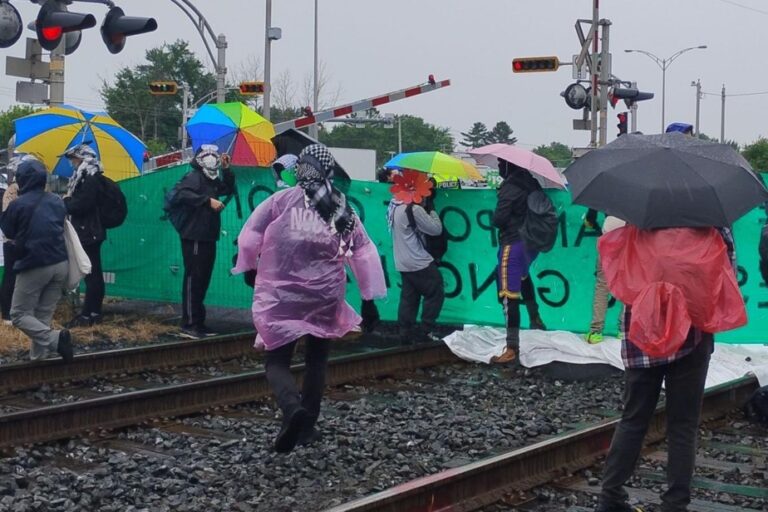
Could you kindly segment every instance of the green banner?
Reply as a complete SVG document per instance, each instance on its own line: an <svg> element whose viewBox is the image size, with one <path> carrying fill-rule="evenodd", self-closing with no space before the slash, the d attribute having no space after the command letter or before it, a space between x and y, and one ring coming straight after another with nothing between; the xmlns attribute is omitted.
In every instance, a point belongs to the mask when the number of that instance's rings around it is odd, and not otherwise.
<svg viewBox="0 0 768 512"><path fill-rule="evenodd" d="M179 238L169 222L163 218L163 196L189 168L182 166L119 182L130 206L125 225L110 231L102 255L108 295L137 299L180 302L183 268ZM447 298L439 321L454 324L504 325L502 309L496 298L495 271L498 247L497 235L490 222L497 198L495 190L440 190L436 205L450 238L448 252L442 265ZM560 212L560 231L557 244L551 252L539 255L531 270L543 318L548 328L585 332L590 322L596 252L596 234L583 226L584 207L570 204L569 192L552 192L551 196ZM236 248L234 244L241 227L252 210L276 189L272 174L264 169L238 168L236 172L238 195L229 201L223 213L222 232L213 279L205 302L210 305L250 308L252 290L245 285L241 277L228 274ZM755 210L738 222L734 229L739 263L739 282L747 304L749 323L746 327L717 337L722 341L745 343L768 343L768 290L762 282L758 269L757 247L760 229L765 220L763 210ZM353 181L347 195L361 217L369 234L376 243L382 258L389 290L388 298L378 302L382 319L396 320L400 280L393 263L391 238L386 225L386 211L391 195L386 184ZM619 306L611 304L606 322L606 332L616 332ZM359 296L353 283L349 286L348 299L353 306L359 307Z"/></svg>

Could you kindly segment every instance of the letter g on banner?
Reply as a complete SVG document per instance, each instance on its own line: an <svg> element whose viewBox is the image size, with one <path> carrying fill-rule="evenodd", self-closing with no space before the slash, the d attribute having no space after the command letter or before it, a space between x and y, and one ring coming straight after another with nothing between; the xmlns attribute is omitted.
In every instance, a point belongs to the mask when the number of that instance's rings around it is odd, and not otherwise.
<svg viewBox="0 0 768 512"><path fill-rule="evenodd" d="M557 308L564 306L568 301L570 294L570 284L563 274L554 270L544 270L537 274L537 278L542 281L546 278L553 278L546 281L551 284L555 289L542 285L537 288L538 294L542 301L549 306ZM554 298L559 290L562 296L558 299Z"/></svg>

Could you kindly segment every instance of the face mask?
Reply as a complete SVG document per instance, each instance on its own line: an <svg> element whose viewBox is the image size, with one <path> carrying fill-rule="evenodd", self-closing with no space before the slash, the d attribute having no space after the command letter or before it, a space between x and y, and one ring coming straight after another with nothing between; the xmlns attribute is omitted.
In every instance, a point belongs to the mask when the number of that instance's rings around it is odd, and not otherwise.
<svg viewBox="0 0 768 512"><path fill-rule="evenodd" d="M216 179L218 176L218 170L220 163L220 161L217 155L210 153L206 154L203 154L197 157L196 161L200 166L206 176L210 179Z"/></svg>

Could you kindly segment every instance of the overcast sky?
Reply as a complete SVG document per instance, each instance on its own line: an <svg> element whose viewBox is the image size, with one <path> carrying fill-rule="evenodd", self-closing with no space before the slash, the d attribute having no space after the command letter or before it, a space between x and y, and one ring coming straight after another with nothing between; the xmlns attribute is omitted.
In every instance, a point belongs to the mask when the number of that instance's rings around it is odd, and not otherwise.
<svg viewBox="0 0 768 512"><path fill-rule="evenodd" d="M451 78L451 87L381 107L383 112L415 114L439 126L449 127L457 138L477 120L491 126L500 119L508 122L522 145L531 146L558 141L574 146L586 146L590 132L572 130L572 120L581 114L568 108L559 94L572 80L570 66L553 73L512 74L511 62L514 57L556 55L567 61L580 49L574 27L577 18L591 18L592 0L320 0L319 52L334 86L340 87L340 104L422 83L431 72L438 79ZM662 71L647 56L625 53L624 49L643 49L664 58L687 46L708 45L708 49L688 52L667 68L667 122L695 120L695 88L689 84L700 77L706 95L701 107L701 131L711 136L720 136L721 85L729 95L768 92L768 68L765 57L768 46L768 3L764 0L602 0L600 16L612 21L610 40L614 75L639 82L640 89L656 93L656 98L640 104L638 129L648 134L660 131ZM111 55L104 46L97 28L85 31L81 48L66 60L66 102L88 109L102 106L98 91L102 77L109 79L119 67L141 63L146 49L180 38L189 41L206 67L213 68L194 26L170 0L114 0L130 15L156 17L159 27L155 33L130 38L123 53ZM254 57L264 62L264 0L193 0L217 32L229 38L228 63L232 69ZM273 0L273 25L283 28L283 39L273 44L273 78L287 68L297 80L311 72L313 51L313 0ZM768 94L726 98L726 137L743 144L768 135ZM13 104L16 77L0 77L0 107ZM35 18L39 6L28 1L12 0L27 23ZM107 8L96 4L74 3L70 10L94 12L100 24ZM24 56L23 38L14 47L1 50L4 55ZM609 141L614 138L617 109L610 112Z"/></svg>

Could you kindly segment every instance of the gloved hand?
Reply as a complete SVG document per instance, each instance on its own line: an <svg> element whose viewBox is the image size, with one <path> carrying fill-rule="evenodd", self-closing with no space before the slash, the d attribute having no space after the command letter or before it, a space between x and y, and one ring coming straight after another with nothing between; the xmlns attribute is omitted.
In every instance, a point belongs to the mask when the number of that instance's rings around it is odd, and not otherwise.
<svg viewBox="0 0 768 512"><path fill-rule="evenodd" d="M361 307L362 324L361 325L363 332L368 333L372 332L381 319L376 305L373 300L363 300Z"/></svg>

